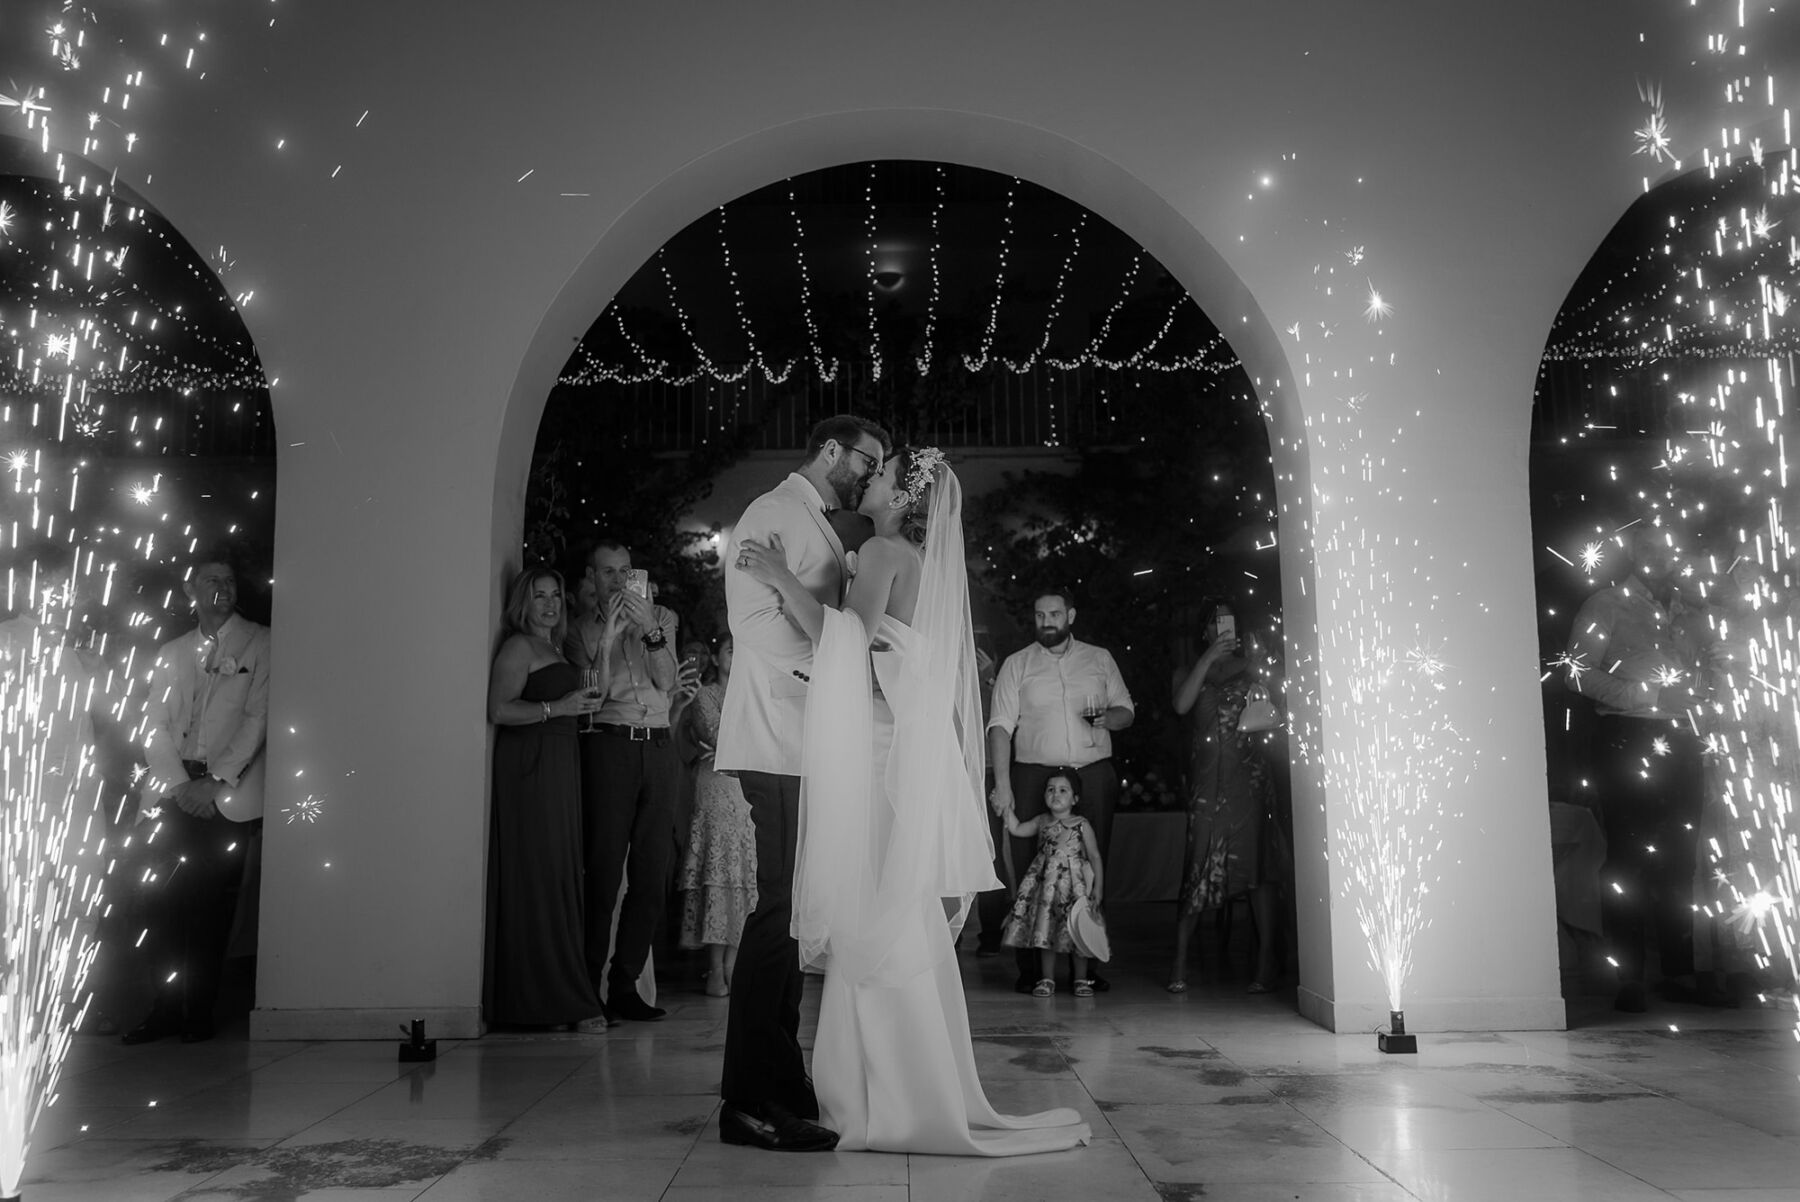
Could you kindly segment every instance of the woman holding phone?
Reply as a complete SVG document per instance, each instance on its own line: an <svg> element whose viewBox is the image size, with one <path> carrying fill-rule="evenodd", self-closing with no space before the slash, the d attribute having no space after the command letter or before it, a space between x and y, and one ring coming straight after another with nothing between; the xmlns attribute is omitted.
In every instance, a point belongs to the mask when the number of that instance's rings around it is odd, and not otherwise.
<svg viewBox="0 0 1800 1202"><path fill-rule="evenodd" d="M1183 876L1178 905L1177 938L1168 992L1186 991L1187 955L1199 917L1245 895L1249 897L1258 937L1257 967L1249 992L1268 992L1277 973L1277 914L1274 869L1274 788L1268 765L1249 734L1240 731L1239 722L1255 679L1249 661L1240 654L1235 612L1229 602L1211 598L1201 606L1205 649L1189 670L1175 674L1172 704L1177 715L1191 716L1191 751L1187 779L1188 827Z"/></svg>

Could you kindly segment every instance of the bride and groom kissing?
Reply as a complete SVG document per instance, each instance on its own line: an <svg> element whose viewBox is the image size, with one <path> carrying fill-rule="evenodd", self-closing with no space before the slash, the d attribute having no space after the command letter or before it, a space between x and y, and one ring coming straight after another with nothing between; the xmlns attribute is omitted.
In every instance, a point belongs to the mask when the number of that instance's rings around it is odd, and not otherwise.
<svg viewBox="0 0 1800 1202"><path fill-rule="evenodd" d="M731 994L722 1082L721 1140L778 1151L862 1150L998 1156L1057 1150L1087 1143L1090 1130L1073 1109L1010 1117L994 1111L980 1085L954 945L975 893L998 888L983 795L983 730L964 553L961 485L936 447L899 448L872 422L844 414L814 427L800 468L745 509L726 562L726 598L736 658L723 705L714 763L736 773L752 811L756 836L758 901L742 932ZM810 1076L798 1039L805 968L825 974ZM827 511L839 507L867 515L874 525L854 568Z"/></svg>

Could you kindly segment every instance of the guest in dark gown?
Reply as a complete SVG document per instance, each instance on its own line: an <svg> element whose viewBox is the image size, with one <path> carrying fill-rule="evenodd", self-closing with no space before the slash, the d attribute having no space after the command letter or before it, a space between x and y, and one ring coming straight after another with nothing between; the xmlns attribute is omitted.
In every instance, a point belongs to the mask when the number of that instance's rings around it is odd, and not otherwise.
<svg viewBox="0 0 1800 1202"><path fill-rule="evenodd" d="M582 690L580 671L564 659L561 650L566 632L562 580L555 570L540 566L526 569L512 584L506 608L508 635L495 658L490 684L487 716L496 725L489 866L489 915L484 996L485 1015L489 1024L602 1030L609 1024L588 973L584 949L580 773L576 719L599 709L601 696Z"/></svg>
<svg viewBox="0 0 1800 1202"><path fill-rule="evenodd" d="M1229 603L1211 602L1204 604L1206 648L1192 668L1175 676L1173 706L1177 715L1191 715L1192 744L1187 783L1188 833L1178 911L1177 941L1168 990L1177 993L1186 990L1187 954L1200 916L1247 896L1258 935L1257 969L1248 991L1267 992L1275 982L1278 959L1278 880L1282 874L1283 840L1276 826L1274 781L1266 760L1253 739L1238 728L1250 688L1258 682L1249 662L1240 655L1235 616Z"/></svg>

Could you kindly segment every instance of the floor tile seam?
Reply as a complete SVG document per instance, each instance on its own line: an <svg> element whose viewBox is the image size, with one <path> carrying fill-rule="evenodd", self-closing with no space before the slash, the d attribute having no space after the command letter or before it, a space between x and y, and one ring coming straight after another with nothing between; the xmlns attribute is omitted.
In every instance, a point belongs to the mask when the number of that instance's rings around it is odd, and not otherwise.
<svg viewBox="0 0 1800 1202"><path fill-rule="evenodd" d="M1677 1196L1670 1190L1656 1185L1644 1177L1596 1152L1573 1144L1568 1144L1569 1149L1581 1155L1586 1156L1639 1182L1663 1196L1671 1198ZM1537 1149L1537 1151L1554 1150L1552 1149Z"/></svg>
<svg viewBox="0 0 1800 1202"><path fill-rule="evenodd" d="M427 1188L427 1191L452 1173L475 1160L481 1149L493 1141L502 1138L509 1129L519 1122L533 1109L544 1102L549 1096L568 1082L588 1062L584 1062L571 1067L522 1108L503 1125L478 1143ZM690 1144L688 1152L684 1153L680 1163L685 1164L686 1158L693 1151Z"/></svg>
<svg viewBox="0 0 1800 1202"><path fill-rule="evenodd" d="M1291 1112L1312 1125L1324 1136L1357 1160L1366 1165L1408 1198L1418 1199L1419 1195L1412 1191L1396 1177L1374 1161L1369 1155L1353 1147L1322 1125L1319 1121L1300 1110L1289 1099L1276 1099L1279 1103L1287 1107Z"/></svg>
<svg viewBox="0 0 1800 1202"><path fill-rule="evenodd" d="M1129 1156L1152 1191L1160 1194L1157 1181L1152 1175L1130 1142L1124 1139L1113 1125L1108 1111L1098 1106L1095 1099L1097 1108L1125 1152ZM1094 1101L1090 1092L1090 1099Z"/></svg>

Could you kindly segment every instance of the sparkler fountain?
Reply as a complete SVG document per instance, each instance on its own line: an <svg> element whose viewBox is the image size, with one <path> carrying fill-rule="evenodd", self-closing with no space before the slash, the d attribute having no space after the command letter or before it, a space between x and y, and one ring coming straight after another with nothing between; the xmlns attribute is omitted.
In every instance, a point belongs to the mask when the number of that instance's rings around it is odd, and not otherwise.
<svg viewBox="0 0 1800 1202"><path fill-rule="evenodd" d="M87 715L102 681L94 679L94 661L62 638L71 610L67 587L38 591L35 616L0 624L0 885L4 946L0 948L0 1197L17 1197L33 1128L51 1101L72 1034L88 1002L83 987L97 947L94 936L108 863L99 782L92 757L93 734Z"/></svg>
<svg viewBox="0 0 1800 1202"><path fill-rule="evenodd" d="M1461 592L1439 574L1433 555L1412 535L1418 507L1388 467L1411 432L1403 424L1384 434L1380 414L1396 355L1384 334L1398 307L1375 286L1365 244L1339 245L1313 267L1317 313L1287 329L1299 345L1304 381L1355 389L1306 421L1318 475L1310 498L1308 531L1317 580L1318 688L1312 705L1294 707L1293 747L1338 804L1323 850L1336 867L1336 894L1356 916L1369 964L1385 992L1390 1029L1377 1037L1383 1052L1417 1052L1416 1036L1405 1031L1404 1000L1419 938L1432 925L1429 904L1449 826L1461 817L1455 790L1467 780L1475 749L1453 722L1444 702L1459 683L1444 656L1436 632L1445 625L1436 608Z"/></svg>
<svg viewBox="0 0 1800 1202"><path fill-rule="evenodd" d="M1330 854L1344 870L1339 893L1354 909L1372 967L1385 987L1391 1029L1378 1038L1383 1052L1416 1052L1416 1038L1404 1028L1404 995L1418 937L1431 925L1426 903L1435 882L1446 823L1459 816L1452 808L1455 787L1466 779L1473 749L1444 710L1442 697L1455 682L1445 661L1429 647L1423 622L1409 620L1397 601L1396 572L1407 556L1398 537L1373 533L1364 508L1341 496L1319 505L1320 529L1315 549L1322 583L1320 627L1344 669L1321 671L1320 724L1331 732L1323 741L1317 731L1297 731L1297 746L1319 764L1326 787L1344 800L1341 816L1330 834ZM1364 454L1362 480L1375 481L1375 457Z"/></svg>
<svg viewBox="0 0 1800 1202"><path fill-rule="evenodd" d="M0 1122L0 1198L18 1197L35 1128L51 1105L73 1036L91 1001L86 985L107 903L105 882L128 836L111 837L90 715L105 711L130 741L141 742L143 651L161 638L174 591L157 603L124 581L133 571L159 568L200 537L195 525L153 508L163 481L152 469L132 481L114 478L120 467L163 446L163 418L134 408L131 399L262 391L261 366L208 326L213 307L158 293L171 279L208 289L229 313L236 309L193 255L117 178L127 164L149 173L138 133L126 124L142 116L150 68L201 77L204 32L146 29L134 23L148 14L65 5L37 31L39 43L13 36L21 14L9 13L0 27L10 91L0 95L0 283L0 469L0 561L6 568L0 626Z"/></svg>
<svg viewBox="0 0 1800 1202"><path fill-rule="evenodd" d="M1657 682L1697 689L1686 723L1705 743L1705 778L1694 901L1701 920L1695 935L1702 976L1763 977L1753 991L1774 1003L1800 972L1800 852L1795 765L1800 759L1799 575L1794 561L1796 493L1785 451L1793 423L1796 264L1800 264L1800 238L1792 228L1800 210L1800 154L1776 73L1762 64L1792 22L1777 6L1753 11L1737 2L1684 5L1665 59L1683 65L1675 79L1639 85L1647 115L1634 134L1635 150L1677 183L1653 191L1650 175L1642 180L1656 231L1634 260L1611 266L1606 284L1561 317L1545 359L1580 361L1613 374L1609 392L1669 414L1660 463L1606 467L1614 503L1657 528L1680 562L1676 603L1704 654L1686 679ZM1553 552L1590 577L1606 569L1610 542ZM1590 665L1564 655L1550 664L1577 692ZM1581 439L1619 419L1590 412Z"/></svg>

